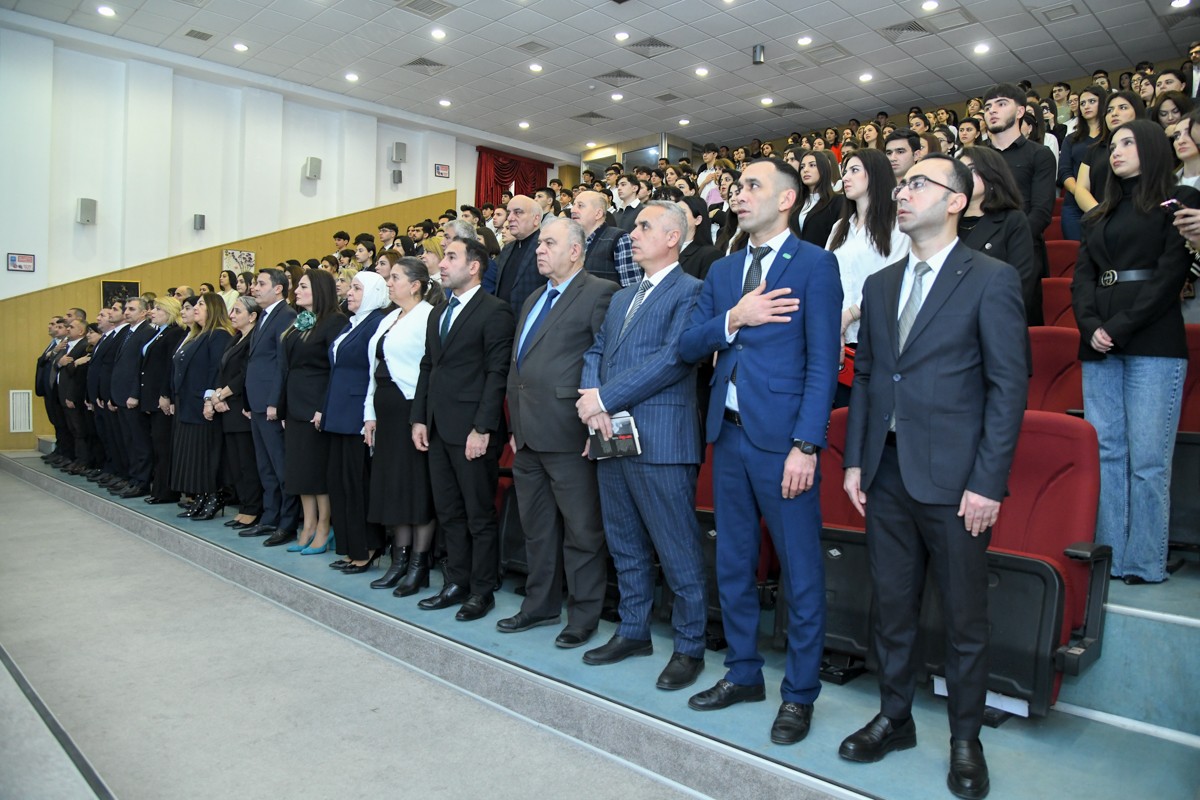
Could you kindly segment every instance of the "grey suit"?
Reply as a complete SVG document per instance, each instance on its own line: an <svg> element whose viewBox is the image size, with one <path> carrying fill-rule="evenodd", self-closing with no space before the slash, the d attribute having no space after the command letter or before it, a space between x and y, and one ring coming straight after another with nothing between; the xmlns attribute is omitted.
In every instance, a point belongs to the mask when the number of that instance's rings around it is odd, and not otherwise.
<svg viewBox="0 0 1200 800"><path fill-rule="evenodd" d="M521 611L535 617L550 617L560 613L564 575L568 589L568 627L593 631L597 626L605 591L606 551L595 463L581 456L587 437L587 427L580 422L575 408L584 356L602 325L611 299L618 285L580 270L571 278L536 331L522 336L535 320L530 315L548 290L545 285L527 298L518 321L508 377L508 405L516 448L513 472L530 570Z"/></svg>

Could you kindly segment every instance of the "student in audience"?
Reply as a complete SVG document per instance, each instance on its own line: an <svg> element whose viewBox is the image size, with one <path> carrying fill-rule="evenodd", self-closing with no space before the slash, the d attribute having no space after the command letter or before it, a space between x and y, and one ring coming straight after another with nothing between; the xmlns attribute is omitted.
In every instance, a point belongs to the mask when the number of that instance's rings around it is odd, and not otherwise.
<svg viewBox="0 0 1200 800"><path fill-rule="evenodd" d="M1184 208L1200 208L1200 191L1176 185L1170 147L1157 124L1137 119L1114 126L1109 145L1110 178L1101 201L1084 218L1083 237L1072 284L1073 308L1080 332L1085 418L1096 428L1100 447L1100 499L1095 541L1113 548L1112 576L1131 584L1159 583L1167 579L1166 560L1170 512L1170 475L1188 353L1179 296L1193 262L1170 214L1163 214L1162 199L1174 196Z"/></svg>
<svg viewBox="0 0 1200 800"><path fill-rule="evenodd" d="M799 239L823 248L827 242L835 222L841 217L844 198L834 192L831 175L833 171L828 160L817 153L806 153L799 161L800 192L789 216L789 227Z"/></svg>
<svg viewBox="0 0 1200 800"><path fill-rule="evenodd" d="M1172 143L1176 157L1181 165L1176 171L1176 178L1178 183L1194 188L1200 188L1200 152L1191 133L1193 122L1194 114L1189 114L1174 125L1168 132L1169 138Z"/></svg>
<svg viewBox="0 0 1200 800"><path fill-rule="evenodd" d="M1140 98L1130 92L1117 92L1110 95L1105 101L1103 117L1105 132L1090 148L1085 159L1077 168L1075 188L1075 200L1082 212L1086 213L1100 203L1097 197L1104 197L1106 184L1111 172L1108 156L1111 133L1119 126L1144 116L1145 106Z"/></svg>
<svg viewBox="0 0 1200 800"><path fill-rule="evenodd" d="M354 253L354 265L360 271L374 271L374 265L377 255L376 246L374 241L365 239L357 242Z"/></svg>
<svg viewBox="0 0 1200 800"><path fill-rule="evenodd" d="M326 255L320 260L319 269L327 272L336 279L336 277L341 268L338 257L332 255Z"/></svg>
<svg viewBox="0 0 1200 800"><path fill-rule="evenodd" d="M918 160L918 151L921 147L921 137L910 129L899 129L885 136L884 153L897 180Z"/></svg>
<svg viewBox="0 0 1200 800"><path fill-rule="evenodd" d="M960 121L958 128L959 144L961 149L972 147L979 141L980 133L980 124L978 120L972 117L968 117Z"/></svg>
<svg viewBox="0 0 1200 800"><path fill-rule="evenodd" d="M1079 167L1087 160L1092 145L1098 141L1104 130L1102 110L1107 101L1108 94L1100 85L1091 85L1079 93L1075 129L1067 138L1059 161L1058 182L1065 192L1061 213L1061 223L1064 239L1078 241L1081 235L1080 222L1083 213L1075 197Z"/></svg>
<svg viewBox="0 0 1200 800"><path fill-rule="evenodd" d="M883 138L880 126L874 122L867 122L860 128L859 137L861 147L883 150Z"/></svg>
<svg viewBox="0 0 1200 800"><path fill-rule="evenodd" d="M150 417L150 431L154 462L149 494L144 501L150 504L162 504L176 502L180 496L172 487L171 472L174 431L173 426L174 418L170 409L173 392L173 357L187 333L182 324L180 302L171 297L163 297L155 300L149 321L159 330L144 348L142 367L139 406Z"/></svg>
<svg viewBox="0 0 1200 800"><path fill-rule="evenodd" d="M241 296L251 296L251 292L254 282L254 273L247 271L238 274L236 286L237 290Z"/></svg>
<svg viewBox="0 0 1200 800"><path fill-rule="evenodd" d="M354 277L358 274L358 270L351 267L344 268L339 271L335 280L335 289L339 303L339 309L343 314L347 314L347 299L350 287Z"/></svg>
<svg viewBox="0 0 1200 800"><path fill-rule="evenodd" d="M1158 95L1150 111L1150 119L1156 122L1164 129L1178 122L1193 109L1192 100L1182 91L1170 90Z"/></svg>
<svg viewBox="0 0 1200 800"><path fill-rule="evenodd" d="M241 294L236 286L237 282L237 275L231 270L222 270L219 277L219 292L226 304L227 308L232 306L233 303Z"/></svg>
<svg viewBox="0 0 1200 800"><path fill-rule="evenodd" d="M262 489L258 475L248 409L244 392L250 345L259 316L258 302L249 296L241 296L229 310L230 319L235 331L233 342L222 355L211 406L205 410L206 418L219 413L223 437L224 469L225 481L234 488L239 505L238 514L224 525L239 530L256 525L262 513Z"/></svg>

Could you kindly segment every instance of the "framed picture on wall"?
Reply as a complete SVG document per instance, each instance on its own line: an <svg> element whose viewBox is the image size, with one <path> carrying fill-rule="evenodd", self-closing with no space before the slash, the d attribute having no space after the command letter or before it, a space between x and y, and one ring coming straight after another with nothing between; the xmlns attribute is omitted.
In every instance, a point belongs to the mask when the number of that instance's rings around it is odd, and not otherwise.
<svg viewBox="0 0 1200 800"><path fill-rule="evenodd" d="M7 271L12 272L26 272L31 273L35 271L35 256L31 254L7 253Z"/></svg>
<svg viewBox="0 0 1200 800"><path fill-rule="evenodd" d="M136 281L116 281L102 280L101 285L101 302L103 307L110 307L116 299L124 302L130 298L140 296L140 283Z"/></svg>
<svg viewBox="0 0 1200 800"><path fill-rule="evenodd" d="M251 251L233 250L224 250L222 253L222 270L230 270L237 274L244 272L253 272L255 267L255 253Z"/></svg>
<svg viewBox="0 0 1200 800"><path fill-rule="evenodd" d="M435 177L442 178L450 178L450 166L447 164L435 164Z"/></svg>

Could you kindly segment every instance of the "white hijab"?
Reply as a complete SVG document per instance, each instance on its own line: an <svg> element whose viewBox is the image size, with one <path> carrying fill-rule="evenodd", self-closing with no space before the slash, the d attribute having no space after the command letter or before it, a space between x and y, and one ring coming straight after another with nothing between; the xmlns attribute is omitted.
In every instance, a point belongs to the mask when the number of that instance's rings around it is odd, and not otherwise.
<svg viewBox="0 0 1200 800"><path fill-rule="evenodd" d="M353 281L361 286L363 290L363 296L358 310L354 312L350 319L350 324L333 343L332 348L335 358L341 342L364 320L375 310L386 307L389 302L389 294L386 281L375 272L363 271L354 276Z"/></svg>

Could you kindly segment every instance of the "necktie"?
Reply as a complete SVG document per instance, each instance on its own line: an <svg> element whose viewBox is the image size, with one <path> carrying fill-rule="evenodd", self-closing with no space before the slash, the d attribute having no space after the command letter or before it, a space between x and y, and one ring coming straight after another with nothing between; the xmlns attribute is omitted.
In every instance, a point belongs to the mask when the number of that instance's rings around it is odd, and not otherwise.
<svg viewBox="0 0 1200 800"><path fill-rule="evenodd" d="M555 288L550 288L547 292L541 309L538 315L533 321L527 331L518 354L517 361L518 370L519 369L524 356L531 344L536 333L543 323L550 312L555 299L559 294L559 290Z"/></svg>
<svg viewBox="0 0 1200 800"><path fill-rule="evenodd" d="M644 300L652 285L650 279L645 279L640 284L624 320L620 335L623 336L628 328L637 311Z"/></svg>
<svg viewBox="0 0 1200 800"><path fill-rule="evenodd" d="M443 317L440 328L440 337L442 344L444 344L450 330L453 314L455 309L460 303L458 296L452 296L449 301L447 309Z"/></svg>
<svg viewBox="0 0 1200 800"><path fill-rule="evenodd" d="M752 259L744 280L742 291L743 296L754 290L762 281L762 259L773 249L768 245L752 248ZM738 364L735 364L731 373L730 382L736 385Z"/></svg>
<svg viewBox="0 0 1200 800"><path fill-rule="evenodd" d="M908 337L923 300L923 282L925 275L931 272L931 268L925 261L919 261L914 268L915 275L912 288L904 307L900 314L898 322L898 350L903 353Z"/></svg>

